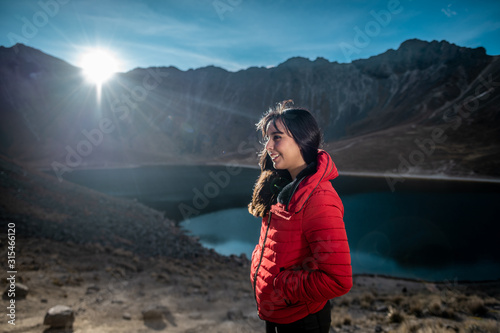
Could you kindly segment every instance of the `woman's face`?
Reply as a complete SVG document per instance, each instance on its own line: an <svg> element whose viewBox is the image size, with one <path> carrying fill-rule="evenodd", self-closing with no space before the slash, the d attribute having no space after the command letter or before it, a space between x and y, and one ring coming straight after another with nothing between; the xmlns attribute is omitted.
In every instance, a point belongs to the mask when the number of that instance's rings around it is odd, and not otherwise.
<svg viewBox="0 0 500 333"><path fill-rule="evenodd" d="M292 179L295 179L299 172L303 170L307 166L303 158L299 147L293 138L287 132L282 122L278 120L275 128L274 124L270 122L267 129L267 140L265 148L273 163L274 169L284 169L288 170L292 177Z"/></svg>

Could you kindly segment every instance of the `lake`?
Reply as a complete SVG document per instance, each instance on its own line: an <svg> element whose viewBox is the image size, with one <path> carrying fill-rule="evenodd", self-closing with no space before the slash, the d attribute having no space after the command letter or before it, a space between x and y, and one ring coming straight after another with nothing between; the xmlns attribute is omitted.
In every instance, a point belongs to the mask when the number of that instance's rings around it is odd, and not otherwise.
<svg viewBox="0 0 500 333"><path fill-rule="evenodd" d="M398 184L395 191L391 192L384 178L341 175L333 183L343 202L345 209L344 219L350 246L354 273L369 273L430 280L491 280L500 278L500 254L498 240L500 233L499 217L500 185L496 183L423 179L408 179ZM137 168L87 170L74 170L66 179L114 196L131 198L164 212L167 217L181 222L182 226L192 234L198 236L203 244L224 255L245 253L249 258L258 239L261 221L248 214L246 206L250 199L253 184L259 173L257 169L228 166L148 166Z"/></svg>

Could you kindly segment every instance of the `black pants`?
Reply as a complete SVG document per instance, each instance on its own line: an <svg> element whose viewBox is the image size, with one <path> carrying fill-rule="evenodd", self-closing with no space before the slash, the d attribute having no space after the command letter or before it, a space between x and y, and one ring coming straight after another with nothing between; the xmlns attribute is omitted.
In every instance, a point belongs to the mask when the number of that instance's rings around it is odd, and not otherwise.
<svg viewBox="0 0 500 333"><path fill-rule="evenodd" d="M331 322L331 308L330 301L328 301L323 309L318 312L309 315L304 318L289 324L277 324L272 322L266 321L266 333L299 333L303 332L312 333L328 333L330 328Z"/></svg>

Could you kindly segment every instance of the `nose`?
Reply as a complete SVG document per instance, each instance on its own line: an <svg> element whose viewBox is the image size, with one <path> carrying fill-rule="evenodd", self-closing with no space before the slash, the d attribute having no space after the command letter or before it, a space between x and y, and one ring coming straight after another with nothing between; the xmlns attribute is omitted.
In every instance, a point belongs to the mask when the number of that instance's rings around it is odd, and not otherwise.
<svg viewBox="0 0 500 333"><path fill-rule="evenodd" d="M269 151L273 149L272 145L272 141L273 140L269 139L266 142L265 147L266 151Z"/></svg>

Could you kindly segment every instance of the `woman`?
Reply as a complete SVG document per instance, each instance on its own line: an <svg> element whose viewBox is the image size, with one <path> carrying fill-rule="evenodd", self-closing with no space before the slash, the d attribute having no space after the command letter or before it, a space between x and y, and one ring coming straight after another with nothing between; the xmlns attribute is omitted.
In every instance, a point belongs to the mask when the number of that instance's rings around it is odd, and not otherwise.
<svg viewBox="0 0 500 333"><path fill-rule="evenodd" d="M305 109L291 107L292 101L285 101L268 111L257 125L266 141L260 157L261 174L254 187L253 197L249 207L250 214L263 218L260 239L252 255L251 278L260 318L266 321L266 332L328 332L331 321L329 300L347 293L352 288L352 274L349 249L343 221L343 204L330 182L339 174L329 154L319 148L322 138L318 125L313 116Z"/></svg>

